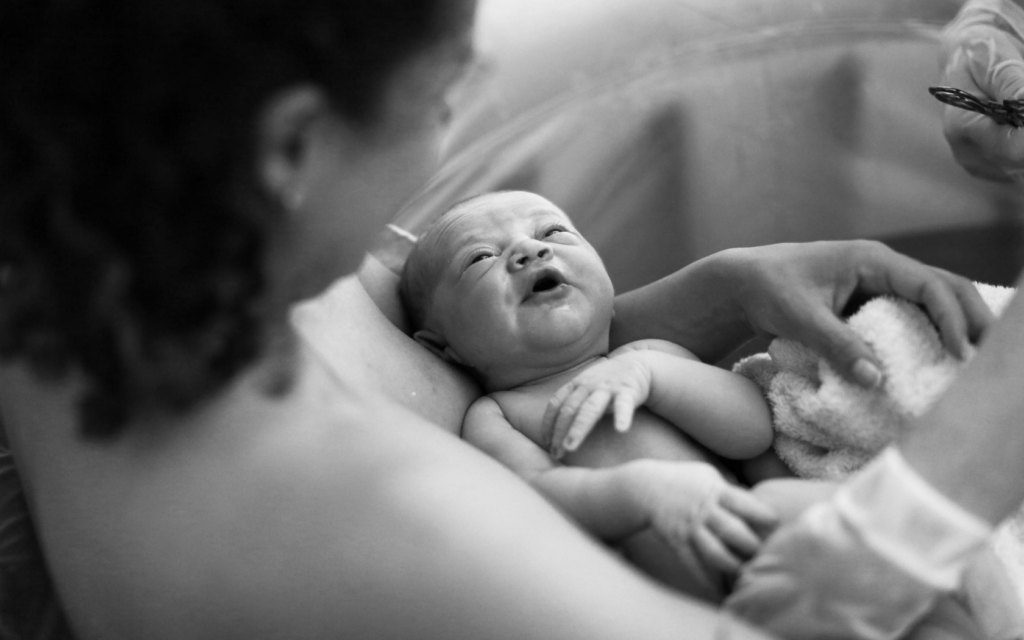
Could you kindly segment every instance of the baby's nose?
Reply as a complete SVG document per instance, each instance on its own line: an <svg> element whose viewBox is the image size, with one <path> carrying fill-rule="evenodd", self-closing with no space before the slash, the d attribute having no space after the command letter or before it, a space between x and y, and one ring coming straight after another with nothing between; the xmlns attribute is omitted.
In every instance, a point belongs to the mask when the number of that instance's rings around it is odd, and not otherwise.
<svg viewBox="0 0 1024 640"><path fill-rule="evenodd" d="M516 247L516 251L509 263L512 268L522 268L537 260L545 260L550 258L553 254L553 249L547 244L538 240L530 238L523 241Z"/></svg>

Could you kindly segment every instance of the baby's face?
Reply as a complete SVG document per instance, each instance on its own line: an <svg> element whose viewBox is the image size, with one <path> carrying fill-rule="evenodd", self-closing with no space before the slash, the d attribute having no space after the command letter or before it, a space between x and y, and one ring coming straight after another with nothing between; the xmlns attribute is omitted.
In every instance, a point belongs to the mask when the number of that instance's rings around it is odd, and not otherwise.
<svg viewBox="0 0 1024 640"><path fill-rule="evenodd" d="M494 373L508 367L556 366L580 353L606 350L614 294L612 284L598 253L574 228L566 215L552 203L534 193L506 192L475 199L451 215L438 238L437 250L445 255L430 308L428 325L442 334L459 357L489 380Z"/></svg>

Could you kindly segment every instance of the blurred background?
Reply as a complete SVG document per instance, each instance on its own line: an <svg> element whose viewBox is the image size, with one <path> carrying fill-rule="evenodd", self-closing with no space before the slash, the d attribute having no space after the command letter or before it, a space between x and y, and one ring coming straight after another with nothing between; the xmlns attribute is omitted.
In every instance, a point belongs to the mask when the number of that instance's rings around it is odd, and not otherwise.
<svg viewBox="0 0 1024 640"><path fill-rule="evenodd" d="M988 283L1010 284L1024 263L1022 189L973 179L954 162L941 132L941 106L926 90L938 81L937 46L939 31L963 3L955 0L481 0L478 17L479 62L454 96L456 117L441 170L426 190L406 207L395 224L415 234L452 202L494 188L535 190L562 207L604 257L618 291L625 291L672 272L698 258L728 247L823 239L874 238L921 259ZM400 266L403 242L392 237L376 253L387 265Z"/></svg>

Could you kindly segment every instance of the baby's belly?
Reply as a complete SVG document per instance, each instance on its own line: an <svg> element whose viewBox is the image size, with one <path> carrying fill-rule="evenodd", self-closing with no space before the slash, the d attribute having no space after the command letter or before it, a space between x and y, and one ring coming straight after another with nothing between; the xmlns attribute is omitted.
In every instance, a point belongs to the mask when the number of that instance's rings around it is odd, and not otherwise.
<svg viewBox="0 0 1024 640"><path fill-rule="evenodd" d="M580 449L566 456L565 462L573 466L594 467L608 467L639 459L654 459L678 461L699 461L710 462L718 466L720 461L716 456L663 418L641 407L637 409L632 426L625 434L614 431L610 415L606 416L591 433Z"/></svg>

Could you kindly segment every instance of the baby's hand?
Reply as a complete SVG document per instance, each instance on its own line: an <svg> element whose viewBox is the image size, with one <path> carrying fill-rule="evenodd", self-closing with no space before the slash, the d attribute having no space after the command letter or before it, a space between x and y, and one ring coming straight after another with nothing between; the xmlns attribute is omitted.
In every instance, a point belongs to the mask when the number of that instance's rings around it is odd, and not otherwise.
<svg viewBox="0 0 1024 640"><path fill-rule="evenodd" d="M719 571L731 581L736 577L742 564L756 554L765 539L777 526L779 521L773 509L745 489L728 483L716 469L707 463L690 462L652 464L649 488L645 492L653 528L669 545L684 557L695 555L706 565Z"/></svg>
<svg viewBox="0 0 1024 640"><path fill-rule="evenodd" d="M558 459L567 452L576 450L600 420L611 408L617 432L625 432L630 428L635 408L644 404L648 399L651 383L651 370L636 352L629 352L603 361L587 369L555 392L548 404L543 419L543 433L548 434L551 457Z"/></svg>

